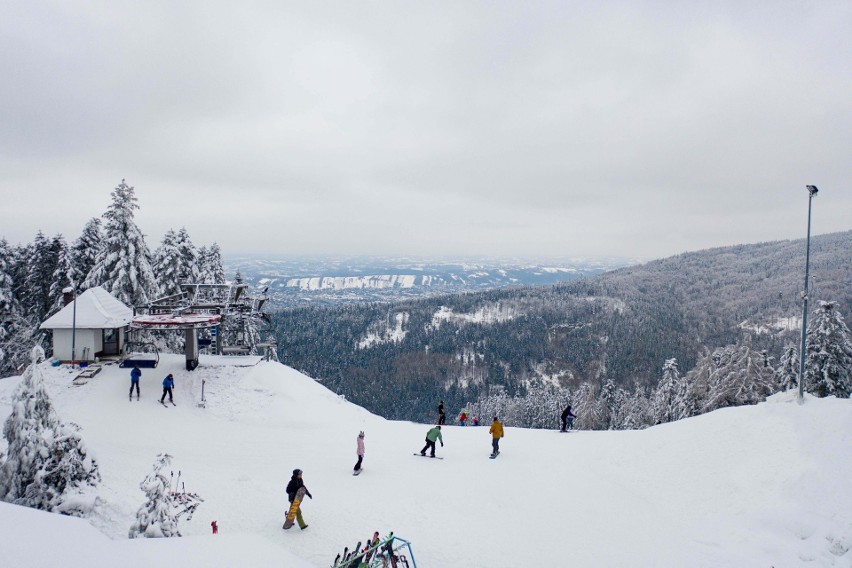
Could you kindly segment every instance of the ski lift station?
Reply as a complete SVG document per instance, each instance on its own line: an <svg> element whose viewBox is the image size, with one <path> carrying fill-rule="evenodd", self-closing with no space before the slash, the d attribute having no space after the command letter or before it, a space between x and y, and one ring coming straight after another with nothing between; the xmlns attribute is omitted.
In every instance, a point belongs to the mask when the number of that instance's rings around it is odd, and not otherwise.
<svg viewBox="0 0 852 568"><path fill-rule="evenodd" d="M267 298L264 294L251 296L248 284L182 284L180 293L158 299L145 306L128 307L101 287L90 288L75 298L69 288L65 307L41 324L40 328L52 331L54 357L60 361L93 362L100 358L122 358L121 367L157 367L159 355L155 342L155 336L183 336L187 370L194 370L199 364L199 354L202 349L217 355L249 355L253 348L274 349L275 343L260 343L249 340L257 323L268 319L261 310Z"/></svg>
<svg viewBox="0 0 852 568"><path fill-rule="evenodd" d="M268 318L261 310L267 298L264 294L253 296L248 292L249 288L246 283L230 284L210 284L195 283L180 285L181 292L155 300L146 306L134 308L129 328L132 339L129 345L132 349L121 366L156 366L150 352L151 342L146 340L154 333L183 334L187 370L194 370L198 365L200 348L204 348L215 354L248 355L252 348L247 339L256 323ZM255 347L270 347L265 344L256 344Z"/></svg>

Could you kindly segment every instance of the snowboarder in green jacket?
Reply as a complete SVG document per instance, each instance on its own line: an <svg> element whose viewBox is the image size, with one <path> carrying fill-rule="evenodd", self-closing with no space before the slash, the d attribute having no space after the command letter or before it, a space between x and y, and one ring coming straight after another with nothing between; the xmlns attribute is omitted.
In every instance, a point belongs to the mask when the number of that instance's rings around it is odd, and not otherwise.
<svg viewBox="0 0 852 568"><path fill-rule="evenodd" d="M441 431L441 426L437 425L429 430L426 436L426 444L419 454L425 457L426 450L431 448L431 453L430 457L434 458L436 449L435 444L436 440L441 442L441 447L444 447Z"/></svg>

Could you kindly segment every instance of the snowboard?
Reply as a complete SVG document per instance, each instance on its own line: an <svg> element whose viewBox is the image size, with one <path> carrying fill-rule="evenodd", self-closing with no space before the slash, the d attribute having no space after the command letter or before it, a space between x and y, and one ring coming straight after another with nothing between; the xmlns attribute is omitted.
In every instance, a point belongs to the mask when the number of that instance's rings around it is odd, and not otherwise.
<svg viewBox="0 0 852 568"><path fill-rule="evenodd" d="M285 521L283 525L283 529L288 529L292 527L295 521L297 512L301 502L303 499L307 489L304 487L299 488L289 509Z"/></svg>
<svg viewBox="0 0 852 568"><path fill-rule="evenodd" d="M362 468L358 470L354 470L352 475L355 476L360 475L360 474L363 470L363 468Z"/></svg>
<svg viewBox="0 0 852 568"><path fill-rule="evenodd" d="M499 450L497 453L493 453L489 455L489 458L492 459L496 459L496 457L500 454Z"/></svg>
<svg viewBox="0 0 852 568"><path fill-rule="evenodd" d="M432 458L434 457L436 459L444 459L443 457L437 456L433 456L423 455L419 453L414 453L413 455L415 456Z"/></svg>

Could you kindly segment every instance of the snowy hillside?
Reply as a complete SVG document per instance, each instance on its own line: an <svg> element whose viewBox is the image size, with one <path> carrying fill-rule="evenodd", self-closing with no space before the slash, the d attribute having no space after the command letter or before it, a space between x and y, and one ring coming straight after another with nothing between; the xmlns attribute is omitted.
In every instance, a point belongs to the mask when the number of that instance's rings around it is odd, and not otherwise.
<svg viewBox="0 0 852 568"><path fill-rule="evenodd" d="M300 373L276 363L251 364L253 359L203 358L196 372L183 371L183 357L166 355L156 370L143 369L141 401L127 401L128 371L111 365L83 386L72 386L68 368L45 367L46 380L61 419L81 424L83 437L100 462L102 504L88 526L87 522L0 504L4 565L85 567L188 566L329 566L337 553L377 531L411 540L418 567L659 566L852 566L852 457L852 400L807 398L803 406L796 405L794 393L784 393L759 406L720 410L700 417L634 432L554 432L507 428L498 460L489 460L490 440L487 427L445 427L441 461L410 455L421 448L428 425L387 421L343 400ZM160 452L170 452L187 488L205 498L191 522L180 522L183 539L127 540L127 532L145 496L138 487ZM303 504L307 530L281 530L286 504L285 487L293 468L301 468L313 498ZM176 377L176 408L159 405L160 381L169 371ZM352 477L357 431L366 432L364 474ZM0 381L0 419L7 417L17 377ZM208 407L197 407L204 379ZM210 521L218 520L220 535L210 535Z"/></svg>

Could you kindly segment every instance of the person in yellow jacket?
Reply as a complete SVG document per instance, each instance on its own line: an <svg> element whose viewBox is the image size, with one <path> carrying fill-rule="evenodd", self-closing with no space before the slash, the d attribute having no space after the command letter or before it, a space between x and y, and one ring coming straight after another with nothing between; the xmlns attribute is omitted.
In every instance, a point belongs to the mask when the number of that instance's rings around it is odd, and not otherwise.
<svg viewBox="0 0 852 568"><path fill-rule="evenodd" d="M502 423L499 421L496 415L493 420L492 424L489 430L492 436L492 458L500 453L499 448L499 441L504 435L504 431Z"/></svg>

